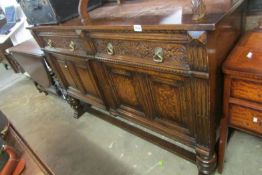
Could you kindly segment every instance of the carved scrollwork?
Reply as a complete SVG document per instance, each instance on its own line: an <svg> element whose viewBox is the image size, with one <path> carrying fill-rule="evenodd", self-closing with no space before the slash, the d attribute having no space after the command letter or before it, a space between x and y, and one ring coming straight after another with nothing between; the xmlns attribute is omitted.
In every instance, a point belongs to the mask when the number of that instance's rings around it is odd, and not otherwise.
<svg viewBox="0 0 262 175"><path fill-rule="evenodd" d="M195 70L198 71L202 71L206 72L208 69L208 61L207 52L205 48L205 44L207 40L206 32L192 32L188 31L188 44L178 43L145 42L133 41L110 40L106 40L98 39L94 40L94 44L98 53L103 53L107 54L107 44L111 43L114 48L114 55L129 56L139 58L145 60L153 60L155 52L155 48L161 47L163 50L163 55L164 59L163 63L169 63L169 66L173 66L178 68ZM116 62L119 60L115 59L113 60Z"/></svg>
<svg viewBox="0 0 262 175"><path fill-rule="evenodd" d="M66 98L67 101L74 110L74 118L78 118L84 113L84 109L82 105L81 105L79 100L74 98L70 96L67 96L67 100Z"/></svg>
<svg viewBox="0 0 262 175"><path fill-rule="evenodd" d="M186 60L184 59L184 55L186 55L186 47L182 44L168 44L149 42L142 42L130 41L110 40L95 40L95 45L97 49L97 51L101 53L105 53L108 43L111 43L114 48L114 53L117 55L122 55L133 56L139 58L145 59L146 58L153 59L155 53L155 49L159 47L163 48L163 56L167 59L172 58L173 62L174 61L180 62L180 64L185 65L187 64Z"/></svg>

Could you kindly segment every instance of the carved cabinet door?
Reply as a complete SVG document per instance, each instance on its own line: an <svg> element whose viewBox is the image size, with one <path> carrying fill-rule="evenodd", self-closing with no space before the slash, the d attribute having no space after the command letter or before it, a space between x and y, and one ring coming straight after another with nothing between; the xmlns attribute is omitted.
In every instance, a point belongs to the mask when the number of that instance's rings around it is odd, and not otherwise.
<svg viewBox="0 0 262 175"><path fill-rule="evenodd" d="M61 77L63 78L64 82L63 84L65 85L66 89L70 89L69 88L73 89L78 90L78 85L75 81L73 76L72 75L73 65L69 62L65 60L61 60L57 59L56 62L57 60L57 66L59 67L58 71L59 70L61 71L60 76Z"/></svg>
<svg viewBox="0 0 262 175"><path fill-rule="evenodd" d="M116 111L129 117L129 119L133 119L138 122L159 130L166 134L185 139L189 142L193 142L193 120L194 114L193 110L194 106L194 96L192 91L194 83L194 79L190 77L186 77L170 74L161 73L144 69L138 69L126 66L122 66L111 64L104 64L104 66L109 83L112 90L113 98L115 98L116 107L115 108Z"/></svg>
<svg viewBox="0 0 262 175"><path fill-rule="evenodd" d="M55 66L58 74L69 94L76 96L86 102L89 103L98 105L103 103L101 99L101 96L98 90L95 79L94 77L88 60L80 57L64 55L55 53L49 53L49 61L50 59L52 63L51 65Z"/></svg>
<svg viewBox="0 0 262 175"><path fill-rule="evenodd" d="M115 103L114 107L117 112L133 118L142 117L142 118L146 117L146 113L145 111L146 109L144 105L144 100L142 92L142 75L132 70L128 69L124 67L119 67L115 65L109 65L105 64L104 67L113 96Z"/></svg>
<svg viewBox="0 0 262 175"><path fill-rule="evenodd" d="M169 74L161 74L161 76L155 72L154 72L147 75L148 83L147 83L150 89L151 99L153 108L152 117L150 117L160 125L180 132L188 135L192 134L193 125L192 120L193 122L193 106L194 108L193 100L194 96L192 90L193 79L189 77L186 77Z"/></svg>

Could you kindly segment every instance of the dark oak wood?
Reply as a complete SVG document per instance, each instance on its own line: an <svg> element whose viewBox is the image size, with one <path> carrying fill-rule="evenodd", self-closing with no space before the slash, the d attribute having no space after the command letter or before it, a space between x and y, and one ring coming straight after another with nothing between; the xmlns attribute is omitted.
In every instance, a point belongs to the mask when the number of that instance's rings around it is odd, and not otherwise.
<svg viewBox="0 0 262 175"><path fill-rule="evenodd" d="M224 98L224 103L223 118L221 122L219 152L219 159L218 163L219 165L218 169L221 174L223 170L223 166L225 150L227 142L228 132L228 127L232 127L256 135L260 137L262 136L262 91L262 71L261 67L262 63L261 59L262 55L260 49L261 51L262 39L262 31L259 30L246 33L241 40L234 49L224 64L223 69L225 75Z"/></svg>
<svg viewBox="0 0 262 175"><path fill-rule="evenodd" d="M237 41L241 34L243 21L243 12L245 8L245 2L241 0L221 2L206 1L206 14L203 20L197 21L192 20L191 1L177 1L164 0L145 1L126 1L119 5L115 3L107 3L103 6L94 10L89 13L92 22L85 25L81 24L80 18L73 19L61 25L32 27L31 29L39 44L48 56L48 60L57 75L70 96L77 100L107 110L111 115L116 116L163 135L177 141L194 150L194 156L179 149L148 134L143 134L126 124L115 122L125 128L147 138L157 144L165 147L169 150L174 149L185 157L193 157L199 169L199 174L212 174L216 168L217 158L215 149L218 139L218 132L222 108L222 90L223 78L221 70L221 65L229 52ZM134 24L140 24L143 31L134 31Z"/></svg>

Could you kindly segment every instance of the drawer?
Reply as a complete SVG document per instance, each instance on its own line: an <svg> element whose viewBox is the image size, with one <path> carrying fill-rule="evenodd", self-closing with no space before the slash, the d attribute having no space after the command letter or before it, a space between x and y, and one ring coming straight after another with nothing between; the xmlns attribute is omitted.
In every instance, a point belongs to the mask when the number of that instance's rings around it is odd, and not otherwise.
<svg viewBox="0 0 262 175"><path fill-rule="evenodd" d="M162 68L169 68L172 70L183 70L188 71L192 70L203 71L207 71L208 68L207 57L204 56L206 53L203 48L197 48L188 44L182 42L171 43L173 42L154 41L128 40L94 39L94 44L99 58L100 57L104 57L108 59L112 59L115 61L122 61L135 63L138 65L147 65L161 69Z"/></svg>
<svg viewBox="0 0 262 175"><path fill-rule="evenodd" d="M230 110L230 123L235 126L255 132L259 134L262 134L262 112L248 108L236 105L231 105Z"/></svg>
<svg viewBox="0 0 262 175"><path fill-rule="evenodd" d="M262 84L250 81L238 80L239 79L234 79L232 80L231 89L231 96L235 98L243 99L260 103L262 103Z"/></svg>
<svg viewBox="0 0 262 175"><path fill-rule="evenodd" d="M68 32L68 31L64 32L43 32L39 33L39 35L41 38L43 42L43 46L42 47L50 51L52 51L70 54L82 56L87 56L85 55L93 54L94 52L92 48L92 47L88 41L81 38L76 32L72 31Z"/></svg>

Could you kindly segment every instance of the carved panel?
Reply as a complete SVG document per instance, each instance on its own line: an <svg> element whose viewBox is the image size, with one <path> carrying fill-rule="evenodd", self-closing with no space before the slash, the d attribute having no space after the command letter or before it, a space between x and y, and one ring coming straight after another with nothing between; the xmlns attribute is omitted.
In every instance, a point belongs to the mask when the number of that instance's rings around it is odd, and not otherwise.
<svg viewBox="0 0 262 175"><path fill-rule="evenodd" d="M67 90L70 95L79 97L80 96L81 96L81 100L93 105L93 104L102 107L103 103L101 99L103 97L102 96L98 90L98 88L93 74L91 71L90 63L86 60L81 57L71 56L54 53L49 53L50 57L55 64L57 64L58 73L61 78L63 81L63 83Z"/></svg>
<svg viewBox="0 0 262 175"><path fill-rule="evenodd" d="M150 64L155 63L153 60L155 52L155 49L159 47L163 49L163 53L164 61L160 64L163 65L171 66L175 67L188 70L189 68L188 61L186 57L187 50L185 46L183 44L161 43L155 42L135 41L131 41L111 40L107 40L95 39L94 44L98 53L102 53L107 54L107 47L108 43L111 43L113 47L114 53L113 55L125 56L130 57L134 57L138 58L143 61Z"/></svg>
<svg viewBox="0 0 262 175"><path fill-rule="evenodd" d="M76 66L76 70L82 83L86 93L87 93L96 97L99 97L100 96L96 88L95 89L94 81L91 74L90 70L88 70L88 69L81 66L75 65Z"/></svg>
<svg viewBox="0 0 262 175"><path fill-rule="evenodd" d="M158 116L164 119L166 119L173 120L177 122L181 122L179 118L178 118L180 115L180 110L179 103L180 101L178 89L169 85L157 83L154 83L153 87L154 91L155 100L157 112L160 116Z"/></svg>
<svg viewBox="0 0 262 175"><path fill-rule="evenodd" d="M155 119L165 123L172 124L172 123L180 126L184 128L191 129L192 113L192 103L187 99L192 98L191 93L190 83L190 79L183 78L176 80L177 79L163 78L159 79L159 77L152 76L151 78L152 93L153 97L155 106L156 115Z"/></svg>
<svg viewBox="0 0 262 175"><path fill-rule="evenodd" d="M153 60L155 52L155 49L159 47L163 49L163 58L164 58L162 63L158 63L157 66L161 67L165 66L174 68L177 70L190 70L203 71L208 72L208 59L206 49L204 43L195 42L196 39L191 39L192 36L188 36L188 44L179 43L164 43L160 41L156 42L135 41L109 40L95 39L94 44L98 53L107 54L107 47L108 43L112 43L113 49L114 61L117 61L118 56L126 56L125 58L119 57L119 61L127 60L128 62L136 60L136 63L147 64L156 64ZM204 32L201 36L207 36Z"/></svg>
<svg viewBox="0 0 262 175"><path fill-rule="evenodd" d="M73 78L70 73L67 65L65 61L60 61L59 59L58 64L60 68L61 72L62 74L64 74L59 76L63 76L66 81L66 85L67 83L66 87L68 88L70 86L74 88L75 89L77 89L77 86L73 79Z"/></svg>
<svg viewBox="0 0 262 175"><path fill-rule="evenodd" d="M192 41L188 46L187 51L187 57L191 67L194 70L203 71L207 72L208 70L208 58L206 48L205 46L197 42Z"/></svg>
<svg viewBox="0 0 262 175"><path fill-rule="evenodd" d="M192 127L194 128L194 134L195 132L197 142L202 144L206 146L211 143L209 141L212 136L210 134L206 134L210 129L211 125L210 112L210 98L209 83L207 80L197 79L193 79L191 82L191 88L193 89L192 96L193 99L192 102L194 113L193 119L194 123L192 123Z"/></svg>
<svg viewBox="0 0 262 175"><path fill-rule="evenodd" d="M119 107L122 105L126 106L135 110L140 111L142 110L138 99L138 95L136 90L136 86L133 73L125 70L112 68L108 68L109 73L110 71L110 76L112 81L111 84L115 92L116 97L118 102Z"/></svg>

